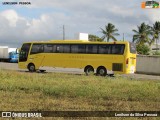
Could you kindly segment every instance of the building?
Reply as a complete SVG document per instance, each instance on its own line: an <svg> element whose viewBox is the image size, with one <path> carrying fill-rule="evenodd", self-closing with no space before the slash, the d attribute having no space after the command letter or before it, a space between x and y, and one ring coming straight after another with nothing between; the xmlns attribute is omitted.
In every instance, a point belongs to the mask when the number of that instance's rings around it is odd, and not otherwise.
<svg viewBox="0 0 160 120"><path fill-rule="evenodd" d="M154 41L156 42L151 46L152 50L160 50L160 40L156 41L158 42Z"/></svg>

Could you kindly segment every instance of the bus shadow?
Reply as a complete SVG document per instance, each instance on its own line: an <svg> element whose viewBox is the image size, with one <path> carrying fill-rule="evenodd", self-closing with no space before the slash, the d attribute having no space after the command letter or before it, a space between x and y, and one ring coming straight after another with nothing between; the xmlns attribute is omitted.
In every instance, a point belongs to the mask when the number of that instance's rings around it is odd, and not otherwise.
<svg viewBox="0 0 160 120"><path fill-rule="evenodd" d="M46 71L42 72L40 71L32 72L25 70L18 70L18 72L25 73L38 74L42 74L55 73L59 73L60 75L60 73L73 75L77 75L81 76L82 75L86 75L84 74L79 73L75 73L61 72L56 72L58 71L54 72L55 71L51 72Z"/></svg>
<svg viewBox="0 0 160 120"><path fill-rule="evenodd" d="M42 72L36 71L38 72L32 72L25 70L18 70L18 72L25 73L32 73L32 74L36 73L45 74L50 72Z"/></svg>

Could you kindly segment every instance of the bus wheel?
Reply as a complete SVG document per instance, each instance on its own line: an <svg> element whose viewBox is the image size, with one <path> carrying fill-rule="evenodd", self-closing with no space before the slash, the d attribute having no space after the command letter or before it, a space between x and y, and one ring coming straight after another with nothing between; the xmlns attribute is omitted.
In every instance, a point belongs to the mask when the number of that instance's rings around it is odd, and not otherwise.
<svg viewBox="0 0 160 120"><path fill-rule="evenodd" d="M107 72L106 68L102 66L98 68L97 69L97 75L104 76L106 76Z"/></svg>
<svg viewBox="0 0 160 120"><path fill-rule="evenodd" d="M91 66L86 66L84 70L84 71L86 74L87 75L95 74L94 73L94 68Z"/></svg>
<svg viewBox="0 0 160 120"><path fill-rule="evenodd" d="M28 70L31 72L35 72L36 70L35 69L35 65L31 63L31 64L28 65Z"/></svg>

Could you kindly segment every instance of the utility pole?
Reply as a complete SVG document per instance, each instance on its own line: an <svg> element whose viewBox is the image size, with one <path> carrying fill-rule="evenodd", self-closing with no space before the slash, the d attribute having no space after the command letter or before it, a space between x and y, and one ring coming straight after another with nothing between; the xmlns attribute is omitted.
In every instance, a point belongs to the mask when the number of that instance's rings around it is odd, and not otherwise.
<svg viewBox="0 0 160 120"><path fill-rule="evenodd" d="M123 34L123 42L124 40L124 32Z"/></svg>
<svg viewBox="0 0 160 120"><path fill-rule="evenodd" d="M65 40L65 26L63 24L63 40Z"/></svg>

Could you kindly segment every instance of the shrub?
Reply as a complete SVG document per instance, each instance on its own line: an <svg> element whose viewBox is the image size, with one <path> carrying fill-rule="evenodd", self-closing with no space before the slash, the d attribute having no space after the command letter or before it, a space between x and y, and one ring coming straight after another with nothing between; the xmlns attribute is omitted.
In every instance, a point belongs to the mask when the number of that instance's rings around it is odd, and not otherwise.
<svg viewBox="0 0 160 120"><path fill-rule="evenodd" d="M160 55L160 51L156 51L151 54L155 55Z"/></svg>
<svg viewBox="0 0 160 120"><path fill-rule="evenodd" d="M150 49L148 45L143 44L139 44L136 46L138 54L147 55L149 55L150 51Z"/></svg>

